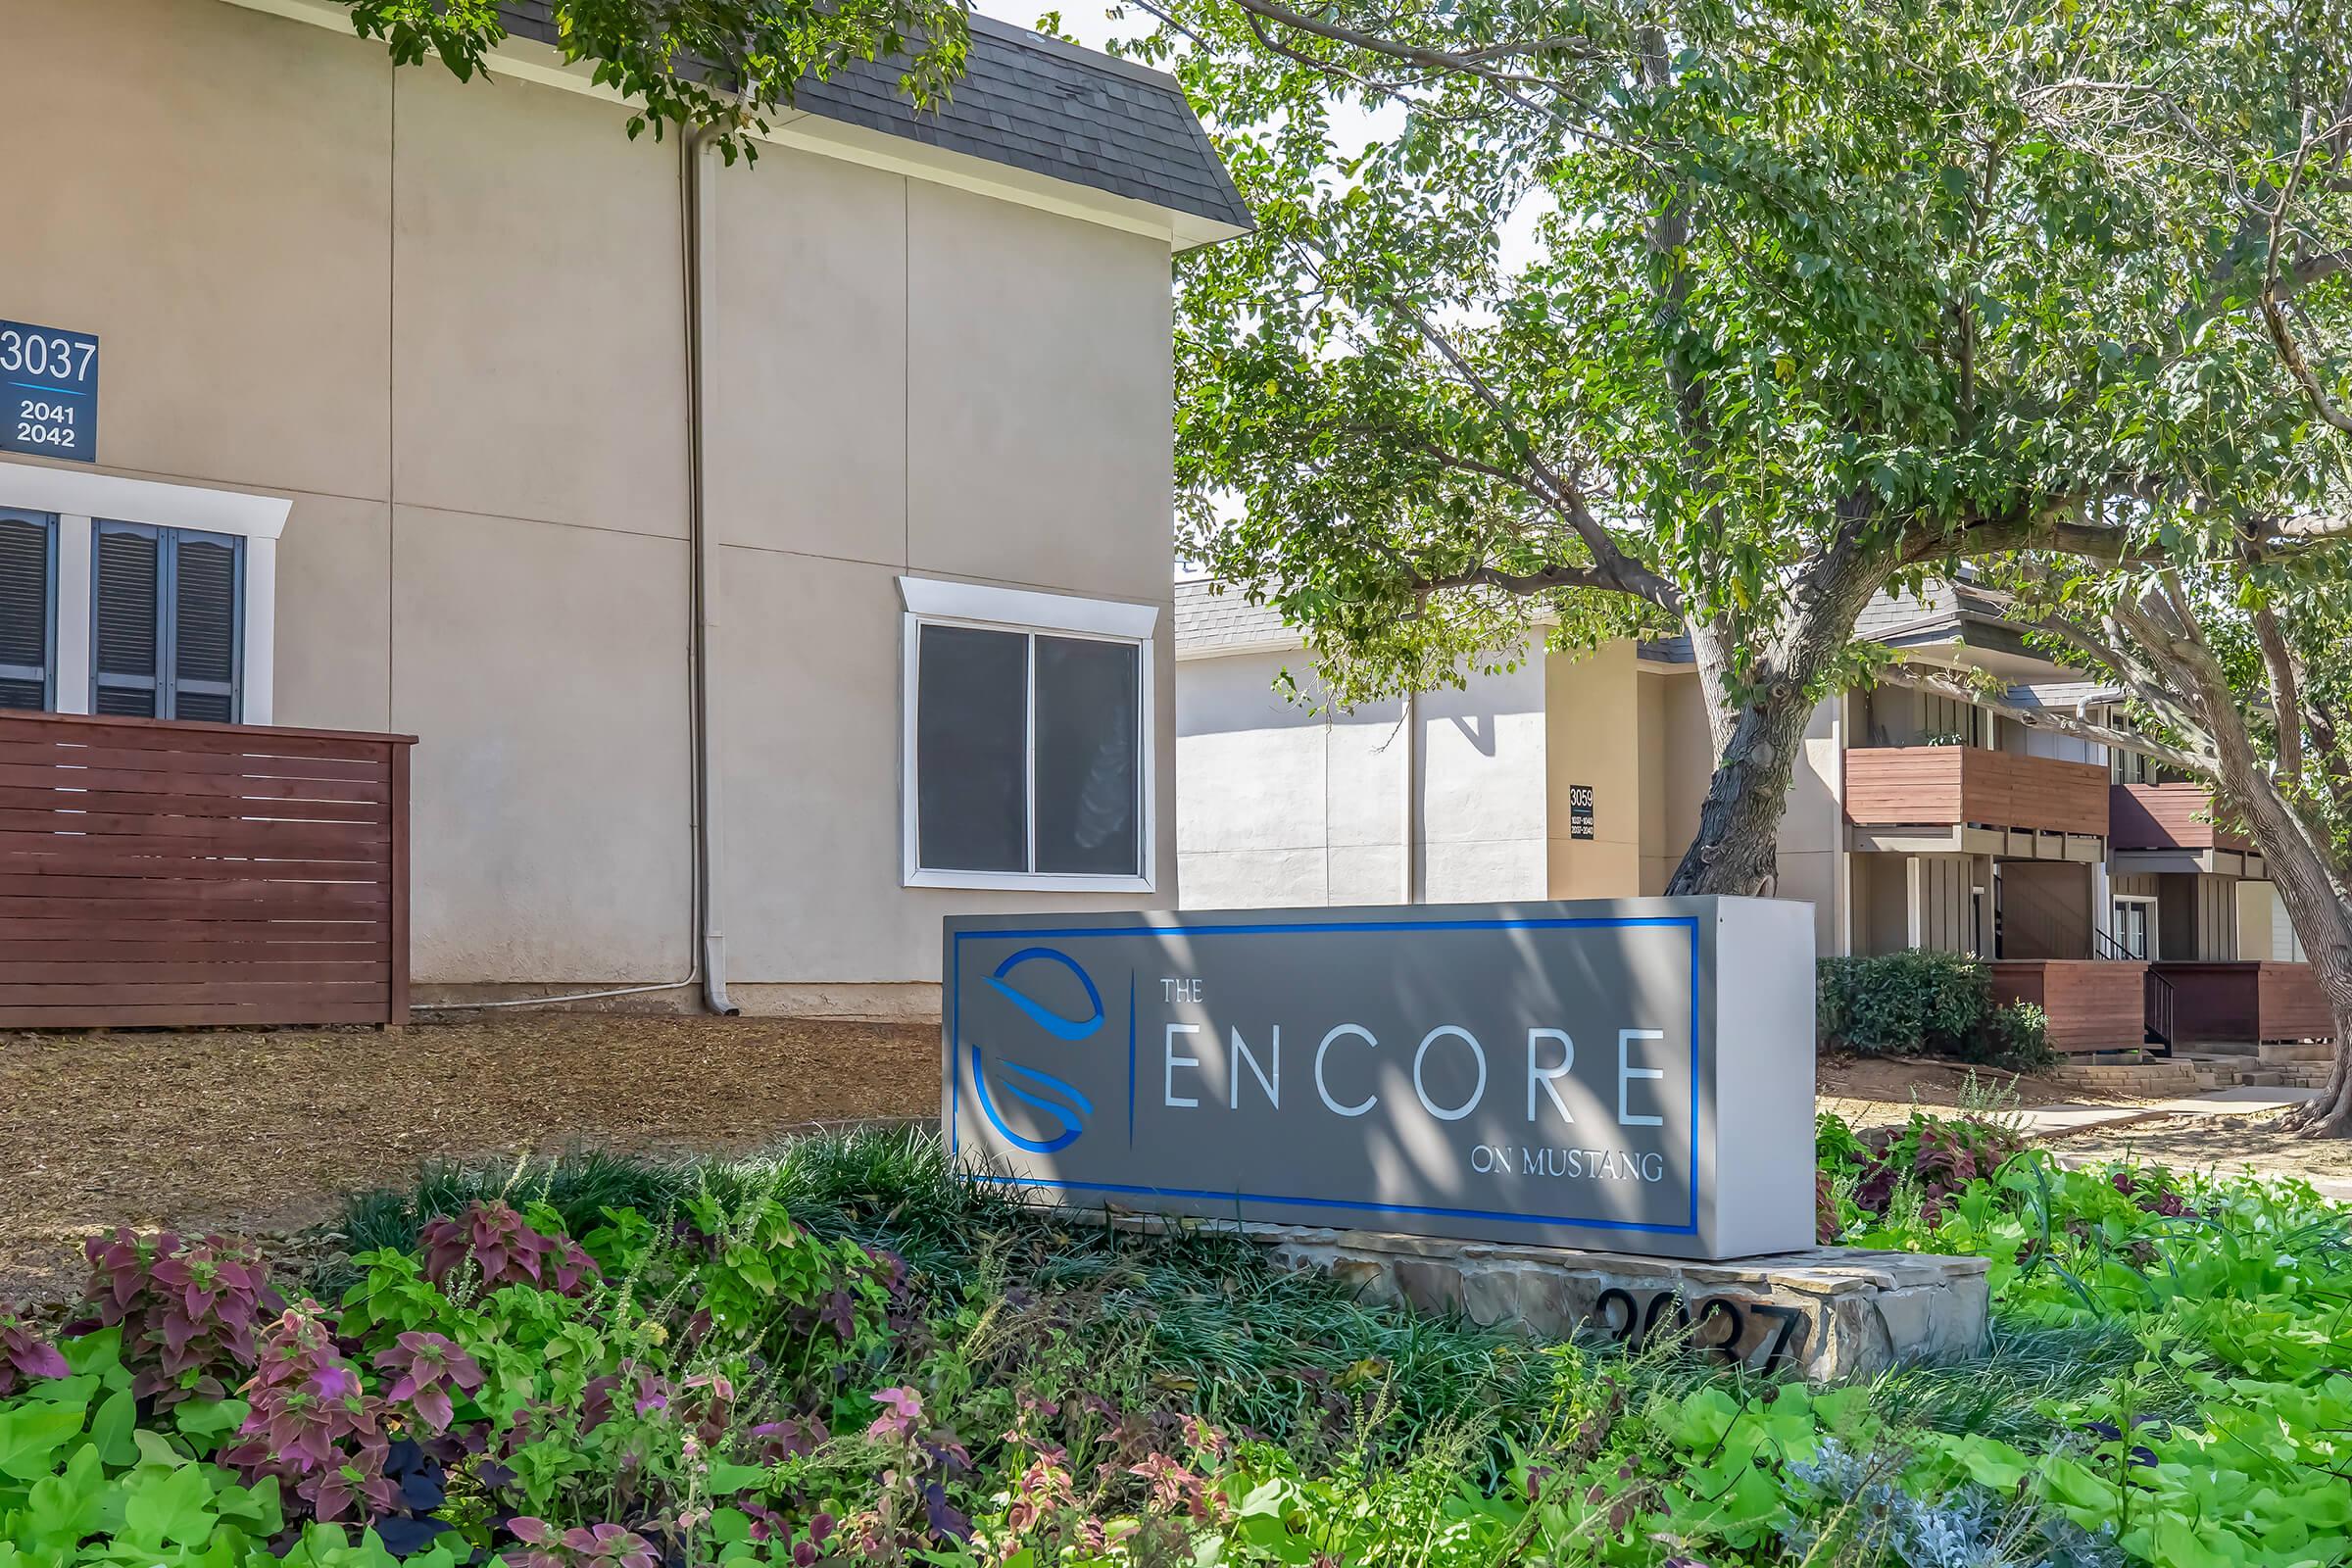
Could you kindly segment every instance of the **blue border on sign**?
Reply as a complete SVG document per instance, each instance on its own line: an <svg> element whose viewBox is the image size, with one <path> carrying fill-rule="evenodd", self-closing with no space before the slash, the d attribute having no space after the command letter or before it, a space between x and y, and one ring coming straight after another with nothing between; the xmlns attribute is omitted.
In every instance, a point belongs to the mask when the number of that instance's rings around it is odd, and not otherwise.
<svg viewBox="0 0 2352 1568"><path fill-rule="evenodd" d="M1697 916L1596 916L1503 919L1328 921L1274 924L1192 925L1137 925L1057 929L966 930L955 932L948 978L950 1136L952 1156L959 1155L960 1026L961 946L965 939L1047 939L1061 940L1178 933L1193 936L1374 933L1490 930L1555 930L1681 927L1689 938L1690 970L1690 1058L1692 1092L1689 1163L1690 1218L1682 1225L1475 1209L1094 1182L1058 1182L1026 1177L976 1175L982 1181L1061 1192L1086 1192L1483 1220L1504 1223L1679 1235L1697 1234L1698 1101L1700 995ZM1130 977L1130 1144L1133 1136L1135 995Z"/></svg>

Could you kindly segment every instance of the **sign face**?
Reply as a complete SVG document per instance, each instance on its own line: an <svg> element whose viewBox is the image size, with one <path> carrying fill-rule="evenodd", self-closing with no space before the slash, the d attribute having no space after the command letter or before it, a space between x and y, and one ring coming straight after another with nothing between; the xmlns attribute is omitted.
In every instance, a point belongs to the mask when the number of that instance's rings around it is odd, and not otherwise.
<svg viewBox="0 0 2352 1568"><path fill-rule="evenodd" d="M0 319L0 450L95 463L98 414L98 339L90 335Z"/></svg>
<svg viewBox="0 0 2352 1568"><path fill-rule="evenodd" d="M1809 906L1762 900L1679 899L1504 906L961 917L946 922L943 1122L953 1150L989 1179L1042 1189L1061 1201L1224 1218L1720 1258L1809 1246L1812 1234L1813 926Z"/></svg>
<svg viewBox="0 0 2352 1568"><path fill-rule="evenodd" d="M1570 838L1577 840L1592 840L1594 836L1593 791L1591 785L1571 785L1569 790L1570 800Z"/></svg>

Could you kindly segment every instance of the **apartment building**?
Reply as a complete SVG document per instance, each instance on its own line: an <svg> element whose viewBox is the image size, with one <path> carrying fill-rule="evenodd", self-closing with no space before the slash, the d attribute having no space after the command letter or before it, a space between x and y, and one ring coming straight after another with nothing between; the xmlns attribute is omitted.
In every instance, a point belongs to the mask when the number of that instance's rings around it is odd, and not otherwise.
<svg viewBox="0 0 2352 1568"><path fill-rule="evenodd" d="M2327 1017L2258 853L2213 821L2203 786L2167 777L2147 760L2037 724L2042 713L2111 721L2120 700L2030 648L1992 595L1959 583L1918 600L1882 596L1857 628L1921 664L1993 676L2000 697L1977 704L1893 680L1825 700L1811 717L1782 826L1776 894L1813 905L1819 953L1859 956L1921 948L1985 957L2005 992L2044 1005L2061 1049L2105 1051L2325 1034ZM1188 906L1542 900L1660 894L1692 834L1714 765L1698 676L1686 642L1615 643L1580 657L1534 650L1508 671L1344 713L1321 708L1299 641L1275 615L1201 581L1176 589L1178 857ZM1307 700L1288 702L1274 687L1286 670Z"/></svg>
<svg viewBox="0 0 2352 1568"><path fill-rule="evenodd" d="M625 135L630 108L560 59L543 3L501 7L514 35L481 81L394 64L332 0L8 0L0 26L19 120L74 129L10 172L0 288L0 391L20 394L0 445L0 703L12 820L1 872L11 938L99 943L93 1013L48 988L0 1007L0 1022L381 1019L409 961L420 1003L631 990L643 1004L910 1017L936 1013L941 915L963 910L1131 907L1174 899L1170 260L1250 220L1174 79L978 16L953 100L916 113L885 64L808 83L750 166L683 138ZM241 854L89 857L89 834L132 827ZM98 824L57 780L104 765L118 819ZM197 780L161 791L127 754L169 746ZM326 1010L270 989L288 963L332 994ZM187 885L160 896L120 879L168 864ZM255 848L292 837L307 858L261 867Z"/></svg>

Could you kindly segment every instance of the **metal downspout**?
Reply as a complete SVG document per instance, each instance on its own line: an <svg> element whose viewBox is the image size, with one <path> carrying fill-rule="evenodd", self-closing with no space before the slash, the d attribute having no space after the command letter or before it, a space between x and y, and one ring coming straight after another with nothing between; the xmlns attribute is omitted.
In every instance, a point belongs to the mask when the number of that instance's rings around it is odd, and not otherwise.
<svg viewBox="0 0 2352 1568"><path fill-rule="evenodd" d="M1421 818L1421 773L1420 713L1417 691L1407 691L1402 700L1402 724L1404 747L1402 762L1403 790L1400 835L1402 850L1401 902L1409 906L1422 902L1422 879L1420 863Z"/></svg>
<svg viewBox="0 0 2352 1568"><path fill-rule="evenodd" d="M689 416L689 475L688 517L691 569L691 622L690 656L695 818L695 936L704 1002L710 1011L727 1016L741 1013L727 993L725 945L717 884L723 826L721 777L717 745L720 717L711 655L717 626L714 553L708 538L706 507L707 413L712 404L711 368L706 351L716 293L716 171L719 155L707 132L687 133L683 144L687 311L686 333Z"/></svg>

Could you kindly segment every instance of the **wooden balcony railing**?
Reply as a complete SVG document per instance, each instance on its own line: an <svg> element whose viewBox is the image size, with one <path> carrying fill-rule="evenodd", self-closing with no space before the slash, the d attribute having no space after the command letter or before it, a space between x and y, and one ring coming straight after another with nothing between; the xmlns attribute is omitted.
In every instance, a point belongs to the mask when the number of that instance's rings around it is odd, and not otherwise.
<svg viewBox="0 0 2352 1568"><path fill-rule="evenodd" d="M2110 789L2111 842L2116 850L2201 850L2252 851L2250 839L2219 827L2211 820L2211 794L2204 784L2180 782L2159 784L2113 784Z"/></svg>
<svg viewBox="0 0 2352 1568"><path fill-rule="evenodd" d="M2103 766L1960 746L1851 749L1844 757L1845 809L1848 820L1862 826L1973 825L2103 836L2109 827L2109 774Z"/></svg>
<svg viewBox="0 0 2352 1568"><path fill-rule="evenodd" d="M0 1027L239 1024L406 1023L409 1001L409 736L44 713L0 713Z"/></svg>
<svg viewBox="0 0 2352 1568"><path fill-rule="evenodd" d="M2333 1015L2310 964L2267 961L2174 961L2157 962L2150 972L2164 976L2176 994L2174 1044L2190 1046L2223 1042L2253 1043L2328 1039L2334 1035Z"/></svg>
<svg viewBox="0 0 2352 1568"><path fill-rule="evenodd" d="M2141 1049L2145 1042L2145 979L2149 966L2143 962L2091 959L2064 960L2003 960L1991 961L1987 970L1997 1002L2028 1002L2042 1007L2046 1017L2048 1043L2057 1051L2073 1054Z"/></svg>

